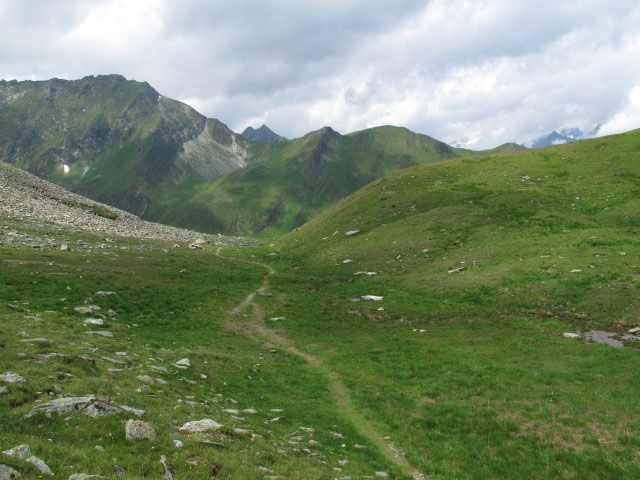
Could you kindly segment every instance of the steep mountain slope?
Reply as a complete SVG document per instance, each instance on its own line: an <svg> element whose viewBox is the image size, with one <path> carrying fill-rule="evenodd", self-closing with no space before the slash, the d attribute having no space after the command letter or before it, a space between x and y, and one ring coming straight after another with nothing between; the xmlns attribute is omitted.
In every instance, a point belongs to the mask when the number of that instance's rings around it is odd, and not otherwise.
<svg viewBox="0 0 640 480"><path fill-rule="evenodd" d="M246 140L250 141L254 141L264 143L268 143L276 139L281 137L275 133L265 125L263 124L260 128L256 129L250 126L245 129L241 134Z"/></svg>
<svg viewBox="0 0 640 480"><path fill-rule="evenodd" d="M145 82L128 81L120 75L106 75L71 81L55 79L38 82L0 81L0 159L82 194L151 219L168 203L179 200L199 183L210 180L243 166L247 141L216 120L209 120L185 104L162 96Z"/></svg>
<svg viewBox="0 0 640 480"><path fill-rule="evenodd" d="M430 137L414 133L404 128L384 126L342 135L327 127L293 140L280 139L274 143L251 146L247 167L214 181L211 186L191 199L184 207L173 211L162 220L180 225L193 225L205 230L274 236L288 231L302 224L330 205L377 178L399 169L455 157L459 154L451 147Z"/></svg>

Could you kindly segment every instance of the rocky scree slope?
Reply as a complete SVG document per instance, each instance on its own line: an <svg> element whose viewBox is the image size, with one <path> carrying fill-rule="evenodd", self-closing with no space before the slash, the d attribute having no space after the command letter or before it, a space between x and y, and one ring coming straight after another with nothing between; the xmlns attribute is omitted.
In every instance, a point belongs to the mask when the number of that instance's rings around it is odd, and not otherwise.
<svg viewBox="0 0 640 480"><path fill-rule="evenodd" d="M187 105L163 96L145 82L129 81L119 75L104 75L71 81L56 79L44 81L0 81L0 159L83 195L113 205L149 219L154 219L158 212L187 195L195 186L243 166L247 145L246 140L216 120L206 118Z"/></svg>
<svg viewBox="0 0 640 480"><path fill-rule="evenodd" d="M239 238L224 237L220 235L209 235L145 221L127 212L87 199L0 161L0 214L22 221L34 220L54 223L66 227L73 227L115 235L131 237L163 239L177 241L199 241L220 245L243 245L251 243Z"/></svg>

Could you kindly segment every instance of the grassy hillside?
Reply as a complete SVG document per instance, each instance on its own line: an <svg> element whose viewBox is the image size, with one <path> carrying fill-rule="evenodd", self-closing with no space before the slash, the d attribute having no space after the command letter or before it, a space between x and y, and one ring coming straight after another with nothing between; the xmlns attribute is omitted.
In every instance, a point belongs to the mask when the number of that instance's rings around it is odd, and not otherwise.
<svg viewBox="0 0 640 480"><path fill-rule="evenodd" d="M218 121L207 119L187 105L162 96L145 82L128 81L120 75L106 75L70 81L56 79L36 82L0 81L0 159L86 196L152 219L166 206L190 194L196 186L242 166L247 142Z"/></svg>
<svg viewBox="0 0 640 480"><path fill-rule="evenodd" d="M43 475L30 463L0 454L0 463L22 471L22 479L65 478L78 472L112 478L163 478L160 457L165 454L168 467L176 479L209 479L213 477L251 480L271 475L283 478L334 478L336 468L353 477L387 469L395 475L396 469L356 430L346 413L338 411L327 380L285 349L254 342L234 330L233 325L242 324L250 312L230 313L260 283L264 272L262 267L218 257L214 246L192 251L183 242L178 249L170 242L113 238L0 218L0 264L5 275L0 275L0 375L10 370L25 380L14 384L0 380L0 452L27 443L35 456L46 462L56 476ZM144 410L141 417L126 411L93 419L78 412L24 417L36 406L55 399L88 395L107 399L112 407L127 406ZM149 422L158 435L154 440L127 440L124 425L130 419ZM178 430L184 423L210 418L224 427L193 435ZM71 252L50 248L32 249L25 244L39 237L69 244ZM191 366L179 369L175 362L188 357ZM80 313L75 307L100 307L91 313ZM103 321L103 325L86 325L87 317Z"/></svg>
<svg viewBox="0 0 640 480"><path fill-rule="evenodd" d="M0 384L0 429L4 450L25 442L62 477L79 472L113 477L124 468L128 478L157 478L162 474L161 455L176 478L294 478L330 480L335 478L456 479L634 479L640 477L640 422L636 387L640 381L639 340L626 339L624 349L561 335L596 328L622 334L640 322L640 130L625 134L532 151L448 160L395 172L376 180L270 246L193 250L163 242L114 239L0 218L0 260L8 274L0 277L0 373L11 371L26 378L24 383ZM125 412L93 419L77 413L25 416L35 406L56 398L87 394L146 411L141 418L156 428L155 440L127 441L123 425L136 414ZM178 431L183 422L211 418L225 426L197 436ZM39 475L31 464L4 456L0 462L18 469L29 479ZM73 251L28 248L26 244L68 242ZM104 320L104 325L84 326L88 316ZM101 307L90 315L75 310L90 305ZM175 362L188 357L190 366L182 370ZM152 378L147 388L141 374Z"/></svg>
<svg viewBox="0 0 640 480"><path fill-rule="evenodd" d="M269 238L285 233L309 220L332 204L372 181L399 169L456 157L457 153L447 145L424 135L420 135L403 128L384 126L342 135L327 127L294 140L281 140L265 145L253 145L249 151L248 166L220 178L190 200L185 206L174 211L162 219L182 226L191 225L206 231L218 231L260 235Z"/></svg>
<svg viewBox="0 0 640 480"><path fill-rule="evenodd" d="M404 450L411 465L435 478L637 478L639 473L640 420L637 405L640 359L637 340L626 340L626 349L562 337L562 333L601 329L621 335L640 322L640 130L625 134L519 153L453 160L406 169L380 179L342 201L270 248L253 253L278 271L271 284L275 299L260 299L267 316L284 317L271 325L300 350L321 359L348 386L353 406L380 432ZM380 301L363 301L362 295L382 296Z"/></svg>

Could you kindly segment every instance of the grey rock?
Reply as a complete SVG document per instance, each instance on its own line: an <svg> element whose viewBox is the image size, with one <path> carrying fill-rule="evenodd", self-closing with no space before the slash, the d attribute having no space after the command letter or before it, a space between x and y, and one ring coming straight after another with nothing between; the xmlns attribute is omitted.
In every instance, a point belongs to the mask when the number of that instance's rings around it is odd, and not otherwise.
<svg viewBox="0 0 640 480"><path fill-rule="evenodd" d="M5 465L0 465L0 480L18 480L22 478L20 473L12 468Z"/></svg>
<svg viewBox="0 0 640 480"><path fill-rule="evenodd" d="M51 469L49 467L44 461L39 458L34 456L31 456L26 459L26 462L33 464L42 474L47 475L51 475L52 473Z"/></svg>
<svg viewBox="0 0 640 480"><path fill-rule="evenodd" d="M15 373L8 371L0 375L0 381L1 381L12 384L15 383L24 383L26 380L21 376Z"/></svg>
<svg viewBox="0 0 640 480"><path fill-rule="evenodd" d="M112 332L104 331L88 331L84 333L91 334L93 334L102 336L107 337L113 337L113 333Z"/></svg>
<svg viewBox="0 0 640 480"><path fill-rule="evenodd" d="M34 407L24 418L28 418L39 412L43 412L46 414L56 413L63 414L74 412L80 412L93 418L120 413L120 409L109 405L110 400L108 397L101 399L91 396L83 397L68 397L55 399L42 405Z"/></svg>
<svg viewBox="0 0 640 480"><path fill-rule="evenodd" d="M138 420L127 420L125 427L125 433L127 440L144 440L146 439L151 440L155 439L157 435L155 431L151 425L147 422L142 421Z"/></svg>
<svg viewBox="0 0 640 480"><path fill-rule="evenodd" d="M581 338L581 335L574 333L568 332L566 332L561 335L565 338L573 339L577 339Z"/></svg>
<svg viewBox="0 0 640 480"><path fill-rule="evenodd" d="M63 243L60 248L61 251L71 251L71 249L68 244L64 243Z"/></svg>
<svg viewBox="0 0 640 480"><path fill-rule="evenodd" d="M139 380L144 382L148 384L152 384L154 383L154 379L151 377L147 375L140 375L136 377Z"/></svg>
<svg viewBox="0 0 640 480"><path fill-rule="evenodd" d="M98 475L82 474L84 473L80 474L74 474L70 476L68 480L85 480L95 478L106 478Z"/></svg>
<svg viewBox="0 0 640 480"><path fill-rule="evenodd" d="M23 444L2 452L4 455L22 460L24 460L32 455L32 453L29 445Z"/></svg>
<svg viewBox="0 0 640 480"><path fill-rule="evenodd" d="M166 480L173 480L173 476L168 467L166 463L166 456L162 455L160 458L160 462L163 468L163 479Z"/></svg>
<svg viewBox="0 0 640 480"><path fill-rule="evenodd" d="M186 368L190 366L190 361L188 358L184 358L173 364L179 368Z"/></svg>
<svg viewBox="0 0 640 480"><path fill-rule="evenodd" d="M112 291L98 291L97 290L96 295L103 296L107 296L107 297L116 295L116 292Z"/></svg>
<svg viewBox="0 0 640 480"><path fill-rule="evenodd" d="M361 231L357 230L352 230L345 233L345 236L352 236L357 234Z"/></svg>
<svg viewBox="0 0 640 480"><path fill-rule="evenodd" d="M84 320L84 324L87 325L100 325L98 326L104 325L104 320L100 318L87 318Z"/></svg>
<svg viewBox="0 0 640 480"><path fill-rule="evenodd" d="M219 429L222 425L210 419L205 419L198 421L193 421L185 423L182 427L179 428L180 431L193 433L194 432L201 432L209 430L214 430Z"/></svg>
<svg viewBox="0 0 640 480"><path fill-rule="evenodd" d="M143 416L145 414L145 410L139 409L134 408L126 405L120 405L120 408L124 411L128 413L130 413L139 417Z"/></svg>
<svg viewBox="0 0 640 480"><path fill-rule="evenodd" d="M9 393L9 389L5 386L0 386L0 394L4 394Z"/></svg>

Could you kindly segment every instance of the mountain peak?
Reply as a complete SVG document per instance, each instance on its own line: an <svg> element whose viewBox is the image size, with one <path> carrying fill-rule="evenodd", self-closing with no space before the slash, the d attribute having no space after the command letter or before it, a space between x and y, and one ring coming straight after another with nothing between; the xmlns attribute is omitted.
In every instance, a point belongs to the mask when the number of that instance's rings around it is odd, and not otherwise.
<svg viewBox="0 0 640 480"><path fill-rule="evenodd" d="M262 142L263 143L268 143L281 137L275 133L264 124L256 130L250 126L243 131L241 135L246 139L250 141Z"/></svg>

